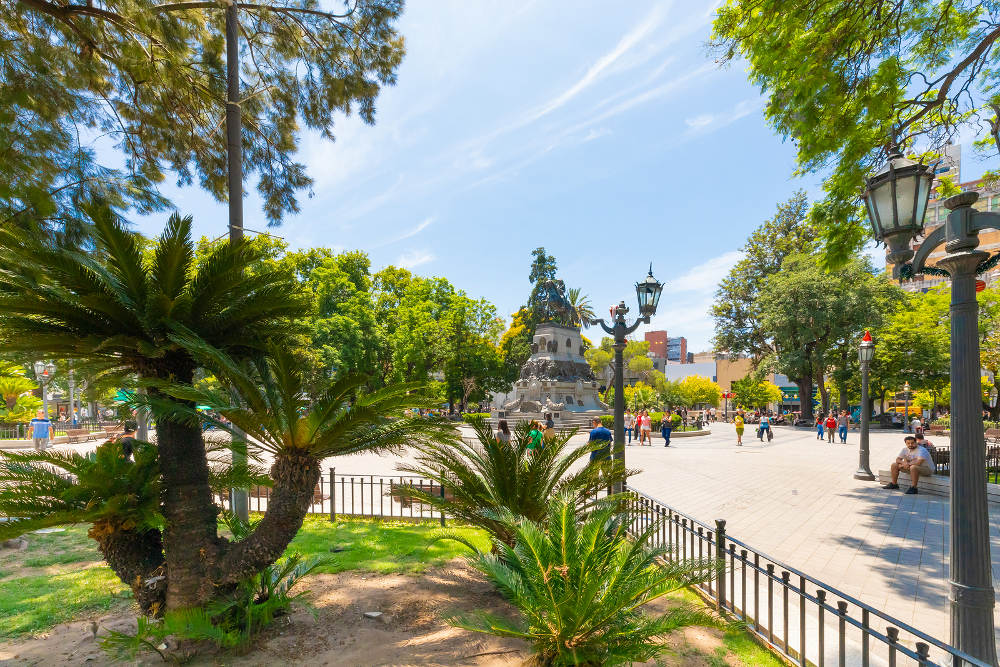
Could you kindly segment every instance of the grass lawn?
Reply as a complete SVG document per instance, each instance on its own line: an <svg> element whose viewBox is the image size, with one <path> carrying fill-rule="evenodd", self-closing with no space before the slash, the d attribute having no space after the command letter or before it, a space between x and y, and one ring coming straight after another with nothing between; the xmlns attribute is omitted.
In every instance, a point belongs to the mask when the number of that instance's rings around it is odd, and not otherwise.
<svg viewBox="0 0 1000 667"><path fill-rule="evenodd" d="M0 641L43 633L57 624L128 611L132 594L103 563L94 541L87 537L87 526L71 526L60 532L29 535L29 548L23 551L0 551ZM332 523L325 517L308 517L288 550L308 557L319 556L329 561L315 571L331 573L354 570L382 573L418 574L426 569L467 553L465 547L451 540L429 543L440 528L436 523L382 522L371 520L342 520ZM757 644L744 632L734 630L724 633L721 645L711 649L689 645L683 639L673 652L681 657L696 656L711 667L754 666L778 666L784 664ZM489 543L486 533L478 529L449 526L485 549ZM678 591L668 596L674 600L691 602L700 600L692 591Z"/></svg>
<svg viewBox="0 0 1000 667"><path fill-rule="evenodd" d="M102 561L95 542L87 537L88 526L69 526L62 532L29 535L29 548L23 551L7 550L0 552L0 640L41 633L58 624L127 609L132 597L131 592ZM355 520L332 523L322 517L308 517L288 551L327 558L330 562L315 571L334 573L352 569L386 573L417 573L462 554L465 548L453 541L440 541L428 547L430 539L439 526L431 523L385 522ZM488 540L484 532L468 528L457 528L471 540L488 547Z"/></svg>

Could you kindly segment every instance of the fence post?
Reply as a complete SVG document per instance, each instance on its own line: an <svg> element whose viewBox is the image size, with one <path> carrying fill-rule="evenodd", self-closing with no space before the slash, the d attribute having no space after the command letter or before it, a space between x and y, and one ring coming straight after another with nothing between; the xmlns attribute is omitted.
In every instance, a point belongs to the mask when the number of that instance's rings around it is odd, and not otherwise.
<svg viewBox="0 0 1000 667"><path fill-rule="evenodd" d="M722 519L716 519L716 553L715 555L716 561L715 565L717 569L716 582L717 606L717 611L721 612L725 609L726 589L725 573L724 569L725 563L726 521Z"/></svg>
<svg viewBox="0 0 1000 667"><path fill-rule="evenodd" d="M444 527L446 524L446 519L444 510L442 508L441 512L440 521L441 526ZM443 482L440 489L440 496L443 500L445 497L445 488Z"/></svg>
<svg viewBox="0 0 1000 667"><path fill-rule="evenodd" d="M334 523L336 514L335 509L335 495L336 491L335 480L335 467L331 467L329 470L330 482L330 521Z"/></svg>

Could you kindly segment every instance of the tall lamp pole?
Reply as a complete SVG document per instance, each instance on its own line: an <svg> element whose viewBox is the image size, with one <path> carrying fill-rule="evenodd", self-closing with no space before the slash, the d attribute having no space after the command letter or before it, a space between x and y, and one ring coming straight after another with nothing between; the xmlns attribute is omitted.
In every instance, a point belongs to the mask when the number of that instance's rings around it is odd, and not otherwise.
<svg viewBox="0 0 1000 667"><path fill-rule="evenodd" d="M77 421L75 406L75 401L76 397L75 392L76 388L75 375L73 368L70 366L68 378L68 383L70 403L69 410L69 417L72 424L76 427Z"/></svg>
<svg viewBox="0 0 1000 667"><path fill-rule="evenodd" d="M923 234L923 224L934 175L929 167L904 158L898 150L889 155L888 163L866 183L865 202L875 238L888 246L887 261L893 265L893 277L903 280L922 273L944 274L951 278L951 324L950 371L952 391L950 486L950 643L960 650L990 664L997 665L993 617L994 593L992 578L986 481L986 449L983 442L982 393L979 371L980 354L975 277L997 260L978 248L980 231L1000 228L1000 213L973 210L979 194L966 192L945 199L944 206L950 211L946 223L924 236L916 253L912 248L912 241ZM942 244L946 252L934 267L924 267L928 257Z"/></svg>
<svg viewBox="0 0 1000 667"><path fill-rule="evenodd" d="M623 299L613 310L611 324L606 323L604 319L593 319L591 323L600 325L603 330L614 337L613 348L615 352L614 403L614 433L613 458L624 467L625 461L624 412L624 389L623 352L626 346L626 337L637 329L642 324L648 324L655 313L662 290L664 285L655 279L650 265L649 273L643 281L635 284L640 316L631 326L626 323L626 316L629 311ZM616 483L612 492L620 494L623 490L622 483Z"/></svg>
<svg viewBox="0 0 1000 667"><path fill-rule="evenodd" d="M56 371L56 365L52 362L34 361L33 368L37 379L40 383L42 387L43 411L46 419L49 419L48 400L48 392L47 387Z"/></svg>
<svg viewBox="0 0 1000 667"><path fill-rule="evenodd" d="M908 409L909 404L910 388L908 381L905 381L903 390L904 398L904 416L903 433L911 433L910 425L910 421Z"/></svg>
<svg viewBox="0 0 1000 667"><path fill-rule="evenodd" d="M866 331L859 347L859 358L861 369L861 399L860 432L859 465L858 469L854 474L855 479L870 481L876 479L870 468L869 434L870 426L869 391L869 368L874 352L874 346L870 332Z"/></svg>

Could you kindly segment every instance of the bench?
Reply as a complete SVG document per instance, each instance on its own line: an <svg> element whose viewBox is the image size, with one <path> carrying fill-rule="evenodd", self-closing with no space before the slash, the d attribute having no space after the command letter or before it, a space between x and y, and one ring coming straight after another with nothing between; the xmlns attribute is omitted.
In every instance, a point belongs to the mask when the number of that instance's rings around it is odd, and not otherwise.
<svg viewBox="0 0 1000 667"><path fill-rule="evenodd" d="M946 432L946 427L939 425L929 425L927 432L930 435L939 435L943 436Z"/></svg>
<svg viewBox="0 0 1000 667"><path fill-rule="evenodd" d="M992 428L986 430L984 436L987 443L989 444L1000 445L1000 429Z"/></svg>
<svg viewBox="0 0 1000 667"><path fill-rule="evenodd" d="M98 434L90 432L88 429L67 429L67 442L72 443L86 442Z"/></svg>
<svg viewBox="0 0 1000 667"><path fill-rule="evenodd" d="M918 487L921 494L950 497L950 477L942 475L924 476L922 475L919 480ZM1000 485L987 483L987 499L989 504L1000 504ZM898 478L898 483L902 491L906 489L912 484L908 472L901 471ZM878 480L880 484L888 484L891 480L891 472L887 470L878 470ZM899 491L892 491L892 493L899 493Z"/></svg>

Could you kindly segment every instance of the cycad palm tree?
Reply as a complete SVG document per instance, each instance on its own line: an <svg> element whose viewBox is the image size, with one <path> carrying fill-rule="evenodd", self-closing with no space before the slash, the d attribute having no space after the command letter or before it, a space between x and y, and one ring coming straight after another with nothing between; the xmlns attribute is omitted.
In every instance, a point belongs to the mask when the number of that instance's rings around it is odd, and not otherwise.
<svg viewBox="0 0 1000 667"><path fill-rule="evenodd" d="M23 376L17 375L0 375L0 395L8 411L13 410L20 396L36 388L37 383Z"/></svg>
<svg viewBox="0 0 1000 667"><path fill-rule="evenodd" d="M576 326L582 326L589 329L590 322L594 317L595 313L587 295L582 295L582 289L577 287L568 289L568 299L572 307L571 314L571 323Z"/></svg>
<svg viewBox="0 0 1000 667"><path fill-rule="evenodd" d="M99 376L135 376L172 383L191 383L197 363L176 338L178 327L190 330L212 345L235 355L248 354L288 330L287 321L306 312L307 305L290 276L260 261L264 251L250 242L218 245L195 267L190 218L173 215L148 256L144 255L141 237L127 230L106 205L92 204L83 207L93 222L93 251L52 247L11 229L0 230L0 342L7 350L80 361ZM213 595L212 574L227 545L217 534L217 509L212 501L208 466L199 426L157 418L158 455L163 487L162 509L166 522L163 536L167 567L167 607L184 607L198 605ZM147 531L146 538L160 540L159 532Z"/></svg>
<svg viewBox="0 0 1000 667"><path fill-rule="evenodd" d="M232 544L220 564L221 575L214 581L218 585L234 584L276 561L299 529L312 502L323 458L361 452L394 450L408 445L427 446L454 441L458 435L451 422L405 416L407 408L430 407L420 383L394 384L374 392L364 392L365 376L349 376L327 382L313 398L305 390L311 380L303 373L301 364L286 348L272 348L248 361L238 361L188 332L177 337L220 382L217 388L198 389L188 385L159 383L161 392L176 400L153 398L148 401L157 412L176 421L197 423L207 418L223 429L231 430L235 426L248 436L250 449L264 451L274 459L270 474L274 484L265 516L245 538ZM206 404L229 422L195 411L195 404Z"/></svg>
<svg viewBox="0 0 1000 667"><path fill-rule="evenodd" d="M511 515L539 522L545 518L550 498L557 493L565 493L574 499L577 509L583 510L595 503L599 492L626 478L624 468L612 461L589 463L572 471L596 446L587 445L570 447L568 443L575 431L564 432L546 439L543 448L532 452L527 449L529 425L523 422L516 426L508 442L498 442L490 426L481 417L470 420L480 442L478 447L462 442L430 442L419 446L415 464L400 464L397 469L430 479L449 491L444 497L406 485L398 492L412 500L430 505L444 513L485 529L498 539L509 544L513 543L512 525L505 517Z"/></svg>
<svg viewBox="0 0 1000 667"><path fill-rule="evenodd" d="M685 604L653 617L643 612L642 606L677 589L707 580L718 569L711 560L663 562L667 550L650 547L651 538L661 527L655 522L637 536L627 534L631 518L614 505L606 504L580 519L576 511L576 500L565 492L552 499L544 523L508 516L513 531L513 545L497 539L494 552L479 551L474 545L464 542L475 551L469 562L486 575L518 610L521 617L514 621L484 613L451 617L452 624L474 631L527 640L533 647L536 665L615 665L652 660L663 650L667 634L678 628L694 624L715 625L719 622L707 612Z"/></svg>

